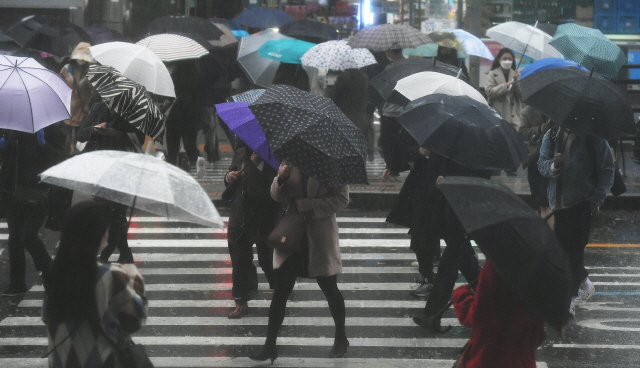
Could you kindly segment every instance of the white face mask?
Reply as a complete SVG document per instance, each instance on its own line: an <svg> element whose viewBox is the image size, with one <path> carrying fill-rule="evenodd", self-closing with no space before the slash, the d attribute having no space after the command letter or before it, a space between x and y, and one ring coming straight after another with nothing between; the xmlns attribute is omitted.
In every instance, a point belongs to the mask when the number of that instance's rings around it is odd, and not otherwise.
<svg viewBox="0 0 640 368"><path fill-rule="evenodd" d="M500 64L503 69L510 69L511 67L513 62L510 60L503 60L499 62L501 63Z"/></svg>

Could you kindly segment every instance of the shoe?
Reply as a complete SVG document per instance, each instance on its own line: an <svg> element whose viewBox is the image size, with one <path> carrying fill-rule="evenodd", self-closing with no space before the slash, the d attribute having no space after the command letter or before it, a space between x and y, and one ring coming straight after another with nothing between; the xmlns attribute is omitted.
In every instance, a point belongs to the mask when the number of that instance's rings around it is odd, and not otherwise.
<svg viewBox="0 0 640 368"><path fill-rule="evenodd" d="M198 157L196 162L197 176L198 179L202 179L204 176L206 172L205 163L205 161L203 157Z"/></svg>
<svg viewBox="0 0 640 368"><path fill-rule="evenodd" d="M434 332L443 333L448 331L453 327L449 326L443 328L441 325L441 321L439 317L432 315L423 315L425 314L414 317L413 316L413 320L416 324L425 329Z"/></svg>
<svg viewBox="0 0 640 368"><path fill-rule="evenodd" d="M329 353L329 358L341 358L345 355L350 344L347 338L345 337L341 339L336 339L334 340L334 344L330 352Z"/></svg>
<svg viewBox="0 0 640 368"><path fill-rule="evenodd" d="M433 285L429 283L426 280L420 283L420 284L415 290L411 291L411 295L415 296L416 297L424 297L428 296L433 287Z"/></svg>
<svg viewBox="0 0 640 368"><path fill-rule="evenodd" d="M575 301L575 303L579 304L582 303L586 303L595 293L595 287L593 283L587 278L581 285L578 291L578 295Z"/></svg>
<svg viewBox="0 0 640 368"><path fill-rule="evenodd" d="M248 306L245 301L245 303L236 302L236 306L235 310L231 312L228 316L229 319L240 319L243 317L248 315Z"/></svg>
<svg viewBox="0 0 640 368"><path fill-rule="evenodd" d="M419 263L417 261L413 261L411 264L411 267L419 267Z"/></svg>
<svg viewBox="0 0 640 368"><path fill-rule="evenodd" d="M271 360L271 365L277 359L278 355L277 349L275 345L271 346L265 345L264 344L259 354L248 357L252 360L256 361L260 361Z"/></svg>
<svg viewBox="0 0 640 368"><path fill-rule="evenodd" d="M18 287L11 285L9 287L2 292L1 296L4 297L13 297L23 295L27 293L28 289L26 285L20 286L22 287Z"/></svg>

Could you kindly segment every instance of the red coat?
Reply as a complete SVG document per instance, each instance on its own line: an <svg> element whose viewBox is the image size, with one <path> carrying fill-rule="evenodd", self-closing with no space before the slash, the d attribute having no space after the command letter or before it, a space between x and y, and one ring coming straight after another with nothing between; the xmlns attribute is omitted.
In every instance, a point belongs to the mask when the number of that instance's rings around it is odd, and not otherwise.
<svg viewBox="0 0 640 368"><path fill-rule="evenodd" d="M468 285L460 287L453 292L453 302L456 315L462 325L473 328L473 333L463 357L463 368L536 368L535 355L536 349L540 346L544 338L544 325L543 320L520 301L497 273L490 263L486 262L480 274L477 289L475 295Z"/></svg>

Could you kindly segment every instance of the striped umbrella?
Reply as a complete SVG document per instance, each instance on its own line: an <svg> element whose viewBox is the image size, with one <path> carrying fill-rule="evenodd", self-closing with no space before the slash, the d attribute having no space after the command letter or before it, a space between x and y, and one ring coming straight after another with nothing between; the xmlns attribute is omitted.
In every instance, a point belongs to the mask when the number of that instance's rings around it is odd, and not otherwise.
<svg viewBox="0 0 640 368"><path fill-rule="evenodd" d="M210 53L197 42L190 38L181 35L171 34L159 34L147 37L137 42L136 44L147 48L157 55L160 60L167 62L190 59L196 59L208 54Z"/></svg>
<svg viewBox="0 0 640 368"><path fill-rule="evenodd" d="M424 44L434 43L426 34L422 33L414 28L406 25L390 24L384 24L364 28L355 35L349 40L348 45L354 48L366 48L375 51L384 51L392 49L415 48Z"/></svg>
<svg viewBox="0 0 640 368"><path fill-rule="evenodd" d="M127 78L115 69L109 66L99 65L91 65L86 76L108 106L137 129L157 141L162 142L164 132L163 115L147 91L144 87Z"/></svg>
<svg viewBox="0 0 640 368"><path fill-rule="evenodd" d="M559 26L554 37L550 43L567 58L576 62L590 70L592 69L596 72L608 78L613 79L617 78L620 67L626 63L627 59L622 50L605 36L600 30L588 28L571 23L567 23Z"/></svg>

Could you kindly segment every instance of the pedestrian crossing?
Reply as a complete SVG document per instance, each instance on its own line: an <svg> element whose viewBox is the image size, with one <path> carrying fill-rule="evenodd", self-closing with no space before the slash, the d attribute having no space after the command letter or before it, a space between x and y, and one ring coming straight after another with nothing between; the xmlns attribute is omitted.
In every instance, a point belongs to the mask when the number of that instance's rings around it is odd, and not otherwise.
<svg viewBox="0 0 640 368"><path fill-rule="evenodd" d="M329 359L327 355L333 343L333 322L323 295L314 280L299 279L287 305L287 314L278 340L279 357L273 365L285 367L451 367L471 334L470 329L460 326L451 309L445 313L442 323L453 327L451 332L441 335L431 334L415 325L410 318L421 313L425 301L409 296L418 276L417 268L409 266L416 259L409 249L409 238L405 230L385 223L383 215L375 212L371 218L351 211L338 217L343 265L343 272L339 277L339 287L344 295L347 312L346 327L351 346L345 358ZM251 367L264 365L247 359L264 343L271 293L259 268L259 286L255 299L249 302L249 316L239 320L230 320L226 317L234 305L231 295L231 267L224 230L211 229L154 216L134 216L129 239L136 263L145 279L145 288L149 303L149 317L145 326L133 336L135 341L144 345L156 367ZM612 351L640 351L640 339L632 334L625 346L607 345L601 337L610 332L592 326L604 326L593 321L604 313L615 313L627 318L640 309L640 304L634 309L621 302L618 293L632 293L640 290L640 268L607 263L590 269L597 290L596 297L577 313L589 314L583 329L594 332L596 337L565 341L549 336L547 345L539 350L537 367L566 367L566 356L588 349L606 353ZM47 352L46 330L40 319L43 293L43 285L33 285L25 298L18 303L14 313L0 321L0 367L47 367L47 361L39 357ZM474 245L481 262L485 258ZM6 227L0 226L0 233L6 233ZM461 276L458 285L465 282Z"/></svg>

